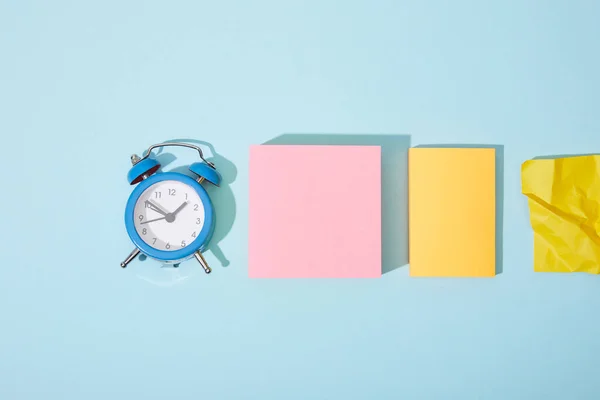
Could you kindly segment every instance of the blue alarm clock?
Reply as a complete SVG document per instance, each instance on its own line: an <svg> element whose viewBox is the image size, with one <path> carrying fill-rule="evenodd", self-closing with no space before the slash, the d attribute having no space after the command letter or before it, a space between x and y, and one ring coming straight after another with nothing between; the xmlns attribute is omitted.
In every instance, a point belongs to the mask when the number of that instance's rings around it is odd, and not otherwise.
<svg viewBox="0 0 600 400"><path fill-rule="evenodd" d="M196 258L206 273L210 273L211 269L202 254L212 237L215 225L215 212L208 194L202 184L206 182L219 186L222 179L213 163L206 160L200 147L185 142L167 142L153 145L140 157L135 154L131 156L132 167L127 176L130 185L136 185L127 202L125 212L125 226L128 234L135 247L131 253L120 265L124 268L142 252L148 257L164 263L176 265L192 257ZM196 178L177 172L158 172L160 165L156 159L152 158L152 150L168 146L176 146L194 149L198 152L201 162L192 163L189 168Z"/></svg>

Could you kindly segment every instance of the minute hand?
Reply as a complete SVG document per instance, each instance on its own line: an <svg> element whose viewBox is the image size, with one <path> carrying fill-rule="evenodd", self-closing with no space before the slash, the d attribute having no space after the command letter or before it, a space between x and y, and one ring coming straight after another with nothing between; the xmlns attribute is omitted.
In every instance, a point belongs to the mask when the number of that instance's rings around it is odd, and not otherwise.
<svg viewBox="0 0 600 400"><path fill-rule="evenodd" d="M175 217L175 215L181 211L188 203L189 202L185 202L179 206L176 210L171 213L172 216Z"/></svg>

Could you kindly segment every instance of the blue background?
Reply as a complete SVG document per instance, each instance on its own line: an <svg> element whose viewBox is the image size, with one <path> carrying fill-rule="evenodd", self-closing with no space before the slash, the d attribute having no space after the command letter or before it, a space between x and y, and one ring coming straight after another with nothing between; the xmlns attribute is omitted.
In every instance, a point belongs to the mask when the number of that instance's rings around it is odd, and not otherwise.
<svg viewBox="0 0 600 400"><path fill-rule="evenodd" d="M339 399L598 399L600 280L590 275L533 274L532 238L526 201L520 190L520 165L524 160L545 154L594 152L600 147L600 53L598 49L600 3L592 1L403 1L223 1L219 2L3 1L0 6L0 132L2 139L1 205L0 346L0 399L130 399ZM493 279L410 279L406 265L373 280L251 280L247 278L247 148L287 132L409 134L413 145L436 143L504 144L504 271ZM237 167L237 178L228 186L237 210L235 222L220 244L231 265L222 268L211 253L206 256L216 271L206 277L191 260L176 274L148 259L123 270L118 265L133 248L123 226L123 209L131 188L126 181L130 155L158 142L179 137L203 139ZM194 153L178 152L170 168L193 161Z"/></svg>

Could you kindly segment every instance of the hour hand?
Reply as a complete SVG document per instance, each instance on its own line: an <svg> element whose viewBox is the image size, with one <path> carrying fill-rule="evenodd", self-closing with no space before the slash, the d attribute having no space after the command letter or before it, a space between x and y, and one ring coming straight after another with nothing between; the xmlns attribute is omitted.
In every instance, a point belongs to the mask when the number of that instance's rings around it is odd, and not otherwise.
<svg viewBox="0 0 600 400"><path fill-rule="evenodd" d="M148 207L153 210L164 216L165 216L169 213L161 208L161 207L149 200L146 200L145 202Z"/></svg>

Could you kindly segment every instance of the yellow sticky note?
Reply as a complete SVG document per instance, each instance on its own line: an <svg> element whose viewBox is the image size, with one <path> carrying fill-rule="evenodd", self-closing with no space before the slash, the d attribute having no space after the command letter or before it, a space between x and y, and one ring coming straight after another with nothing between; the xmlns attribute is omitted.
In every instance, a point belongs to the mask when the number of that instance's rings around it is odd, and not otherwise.
<svg viewBox="0 0 600 400"><path fill-rule="evenodd" d="M531 224L534 232L534 271L539 272L584 272L596 274L600 273L600 156L578 156L563 158L528 160L522 166L522 191L528 198Z"/></svg>
<svg viewBox="0 0 600 400"><path fill-rule="evenodd" d="M417 277L494 277L495 270L495 148L411 148L409 152L409 249L410 275Z"/></svg>

